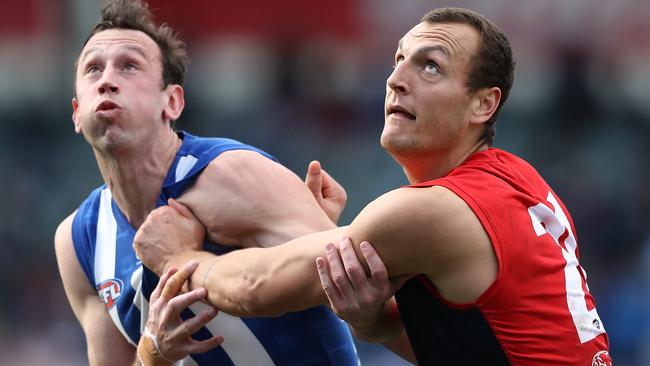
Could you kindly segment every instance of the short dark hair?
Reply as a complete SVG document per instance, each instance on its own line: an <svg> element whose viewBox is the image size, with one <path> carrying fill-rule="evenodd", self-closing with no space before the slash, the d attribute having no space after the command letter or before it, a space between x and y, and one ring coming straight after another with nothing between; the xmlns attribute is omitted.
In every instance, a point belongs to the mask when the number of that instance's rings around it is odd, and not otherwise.
<svg viewBox="0 0 650 366"><path fill-rule="evenodd" d="M140 31L148 35L158 46L161 52L162 73L163 87L172 84L183 84L189 60L186 52L185 44L174 30L165 24L158 25L154 22L154 18L147 4L140 0L111 0L106 3L101 11L101 20L94 28L84 42L84 47L95 34L108 29L127 29ZM76 60L74 68L75 76L77 71L79 59Z"/></svg>
<svg viewBox="0 0 650 366"><path fill-rule="evenodd" d="M480 34L480 43L476 54L472 62L472 67L468 76L467 85L469 92L474 92L482 88L497 87L501 90L501 98L496 110L486 123L481 139L489 145L493 143L495 133L497 116L508 96L513 83L515 63L509 41L503 32L493 23L482 15L467 9L447 7L433 10L421 17L421 22L434 23L461 23L474 27Z"/></svg>

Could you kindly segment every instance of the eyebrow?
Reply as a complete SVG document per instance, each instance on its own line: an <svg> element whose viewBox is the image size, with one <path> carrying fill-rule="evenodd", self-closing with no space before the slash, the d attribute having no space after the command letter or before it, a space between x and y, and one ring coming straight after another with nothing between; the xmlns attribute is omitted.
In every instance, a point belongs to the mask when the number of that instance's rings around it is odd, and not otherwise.
<svg viewBox="0 0 650 366"><path fill-rule="evenodd" d="M142 49L139 47L128 45L122 47L128 51L132 51L138 54L143 58L148 61L148 58ZM95 52L97 52L98 47L94 47L87 50L83 53L79 59L81 64L81 61L85 61L85 58L89 55Z"/></svg>
<svg viewBox="0 0 650 366"><path fill-rule="evenodd" d="M430 52L435 51L439 51L444 54L446 58L450 58L451 56L448 49L440 45L431 45L433 46L428 46L417 49L414 54L414 57L420 57ZM399 51L402 47L403 39L398 40L398 49Z"/></svg>

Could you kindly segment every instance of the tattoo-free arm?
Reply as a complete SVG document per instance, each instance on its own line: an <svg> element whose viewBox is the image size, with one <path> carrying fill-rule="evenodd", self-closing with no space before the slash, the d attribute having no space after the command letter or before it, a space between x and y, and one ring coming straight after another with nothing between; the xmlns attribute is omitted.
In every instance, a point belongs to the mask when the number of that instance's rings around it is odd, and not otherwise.
<svg viewBox="0 0 650 366"><path fill-rule="evenodd" d="M55 249L59 270L66 294L72 309L83 329L86 339L89 364L94 366L107 365L133 365L138 364L135 355L135 347L127 342L114 324L108 313L104 304L100 299L95 290L90 284L82 270L73 247L71 229L74 213L64 220L59 226L55 235Z"/></svg>
<svg viewBox="0 0 650 366"><path fill-rule="evenodd" d="M389 192L367 206L357 217L350 226L304 236L279 246L238 250L218 257L200 250L200 244L189 235L185 237L178 227L185 227L187 221L197 222L196 218L183 216L173 207L161 207L151 213L136 235L135 248L143 262L160 274L170 266L180 267L193 258L200 263L191 278L192 289L203 286L207 289L209 302L222 311L240 316L272 316L303 309L319 304L327 303L316 269L316 258L324 254L327 243L334 243L344 236L351 237L357 257L362 257L358 244L365 240L372 243L385 265L390 279L407 274L427 274L444 291L447 284L456 281L467 282L464 272L469 272L477 263L474 257L483 258L483 251L492 251L489 240L479 248L474 244L478 238L475 234L476 225L484 236L480 223L466 220L467 207L459 209L448 191L444 189L418 189L406 188ZM152 257L146 256L147 246L161 255ZM363 263L365 273L370 273L367 264Z"/></svg>
<svg viewBox="0 0 650 366"><path fill-rule="evenodd" d="M246 150L231 150L223 153L213 160L200 175L194 185L177 200L189 207L206 228L208 238L217 243L224 244L234 244L245 247L265 247L279 244L301 236L335 227L301 179L285 167L255 152Z"/></svg>
<svg viewBox="0 0 650 366"><path fill-rule="evenodd" d="M179 266L193 258L200 262L192 277L192 286L205 286L208 291L208 301L223 311L240 316L271 316L302 309L327 302L321 287L315 264L316 258L324 253L326 244L337 242L342 236L351 236L355 245L355 250L359 250L358 243L367 238L372 241L385 263L391 278L408 273L425 273L424 266L431 261L416 257L424 251L418 247L426 244L430 238L416 227L408 225L410 217L394 213L403 211L406 204L413 210L418 210L417 206L427 204L419 195L407 194L401 189L384 195L365 209L351 226L313 234L293 240L285 244L270 248L253 248L236 251L217 257L209 253L197 251L195 244L191 250L175 250L167 256L169 260L167 265ZM176 223L184 219L174 209L167 207L158 211L162 215L173 215L165 219L158 218L158 213L150 215L140 231L146 231L150 226L160 233L177 231L176 225L161 225ZM189 243L189 239L175 239L168 247L180 242ZM164 241L166 237L178 235L163 234L158 242ZM142 244L136 235L136 250ZM402 250L406 242L412 250ZM141 256L146 264L147 259ZM369 272L366 265L364 271Z"/></svg>

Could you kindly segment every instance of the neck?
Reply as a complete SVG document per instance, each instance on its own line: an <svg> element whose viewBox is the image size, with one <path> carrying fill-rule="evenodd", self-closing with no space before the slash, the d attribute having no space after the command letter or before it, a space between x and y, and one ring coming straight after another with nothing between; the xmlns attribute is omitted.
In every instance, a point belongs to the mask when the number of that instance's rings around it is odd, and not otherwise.
<svg viewBox="0 0 650 366"><path fill-rule="evenodd" d="M137 229L144 221L149 212L155 208L157 199L168 171L182 142L171 128L168 133L154 137L155 141L140 144L132 148L121 150L117 153L104 152L94 149L95 154L101 174L112 195L114 201L127 218L130 224Z"/></svg>
<svg viewBox="0 0 650 366"><path fill-rule="evenodd" d="M468 158L476 152L487 150L489 146L482 141L479 141L470 146L465 146L449 151L447 150L416 154L412 156L397 159L402 167L411 185L441 178L460 165Z"/></svg>

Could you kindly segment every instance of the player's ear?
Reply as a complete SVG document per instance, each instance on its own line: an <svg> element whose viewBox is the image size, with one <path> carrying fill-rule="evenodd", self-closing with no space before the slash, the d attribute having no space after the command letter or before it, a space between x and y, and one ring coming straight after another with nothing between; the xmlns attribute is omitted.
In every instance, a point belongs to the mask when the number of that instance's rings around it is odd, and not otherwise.
<svg viewBox="0 0 650 366"><path fill-rule="evenodd" d="M72 119L74 126L75 132L78 134L82 132L79 120L79 114L78 107L79 109L79 104L76 98L72 98L72 109L73 107Z"/></svg>
<svg viewBox="0 0 650 366"><path fill-rule="evenodd" d="M171 121L177 120L180 116L184 108L185 103L184 98L184 91L181 85L175 84L171 84L166 87L166 91L165 96L166 99L163 110L163 120L168 121L173 120Z"/></svg>
<svg viewBox="0 0 650 366"><path fill-rule="evenodd" d="M498 108L501 96L501 90L497 87L493 87L491 88L486 88L478 90L475 94L472 103L470 113L471 113L470 122L481 124L487 122L492 116Z"/></svg>

